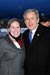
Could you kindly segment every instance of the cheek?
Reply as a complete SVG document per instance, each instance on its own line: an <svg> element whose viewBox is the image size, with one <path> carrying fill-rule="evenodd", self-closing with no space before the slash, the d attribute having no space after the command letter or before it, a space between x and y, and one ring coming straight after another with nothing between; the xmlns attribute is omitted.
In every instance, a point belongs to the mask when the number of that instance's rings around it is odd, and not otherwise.
<svg viewBox="0 0 50 75"><path fill-rule="evenodd" d="M11 28L8 30L11 31L11 32L15 30Z"/></svg>
<svg viewBox="0 0 50 75"><path fill-rule="evenodd" d="M29 22L27 21L26 20L25 24L28 28L29 25Z"/></svg>
<svg viewBox="0 0 50 75"><path fill-rule="evenodd" d="M17 29L16 32L20 33L21 31L21 29Z"/></svg>
<svg viewBox="0 0 50 75"><path fill-rule="evenodd" d="M38 24L38 21L36 20L35 19L32 23L36 25Z"/></svg>
<svg viewBox="0 0 50 75"><path fill-rule="evenodd" d="M26 19L25 24L27 25L29 23Z"/></svg>

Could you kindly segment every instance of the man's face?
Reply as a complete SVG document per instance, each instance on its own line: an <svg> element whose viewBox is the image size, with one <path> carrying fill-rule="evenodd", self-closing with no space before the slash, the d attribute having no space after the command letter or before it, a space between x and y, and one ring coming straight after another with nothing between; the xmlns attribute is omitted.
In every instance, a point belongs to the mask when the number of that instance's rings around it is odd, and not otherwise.
<svg viewBox="0 0 50 75"><path fill-rule="evenodd" d="M36 14L34 12L30 12L26 14L25 17L25 23L29 30L32 30L36 28L38 24L39 20L39 18L37 18Z"/></svg>

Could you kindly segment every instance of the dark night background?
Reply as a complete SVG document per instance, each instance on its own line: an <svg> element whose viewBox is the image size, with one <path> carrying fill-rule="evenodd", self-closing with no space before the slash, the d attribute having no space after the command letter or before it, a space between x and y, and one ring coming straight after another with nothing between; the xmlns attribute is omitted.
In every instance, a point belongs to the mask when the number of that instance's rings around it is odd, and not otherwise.
<svg viewBox="0 0 50 75"><path fill-rule="evenodd" d="M22 16L25 10L29 8L34 8L38 10L40 12L38 13L43 13L44 12L48 15L50 15L50 0L0 0L0 18L11 18L16 17L20 19L22 19L24 17Z"/></svg>
<svg viewBox="0 0 50 75"><path fill-rule="evenodd" d="M1 30L0 36L4 36L7 32L7 29L5 29L7 26L8 20L11 18L18 18L21 22L21 24L22 22L21 27L24 27L24 29L22 29L22 33L25 29L25 25L23 21L23 14L26 9L31 9L29 8L37 9L39 11L39 15L40 14L44 13L49 16L50 19L50 0L0 0L0 32Z"/></svg>

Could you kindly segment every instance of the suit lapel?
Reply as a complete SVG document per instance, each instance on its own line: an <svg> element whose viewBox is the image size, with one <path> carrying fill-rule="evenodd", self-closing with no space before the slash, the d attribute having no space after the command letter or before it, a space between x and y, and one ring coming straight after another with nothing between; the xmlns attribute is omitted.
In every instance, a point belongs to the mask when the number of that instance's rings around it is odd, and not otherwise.
<svg viewBox="0 0 50 75"><path fill-rule="evenodd" d="M32 41L32 44L36 44L34 43L39 42L40 37L42 36L43 30L43 29L41 25L39 25L36 31Z"/></svg>

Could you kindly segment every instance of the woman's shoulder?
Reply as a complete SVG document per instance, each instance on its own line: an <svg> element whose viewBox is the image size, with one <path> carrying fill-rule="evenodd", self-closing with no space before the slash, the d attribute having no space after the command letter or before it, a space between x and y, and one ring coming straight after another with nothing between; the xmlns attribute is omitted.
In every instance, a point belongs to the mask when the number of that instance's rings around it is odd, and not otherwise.
<svg viewBox="0 0 50 75"><path fill-rule="evenodd" d="M4 37L0 38L0 44L5 44L6 40L6 38L9 36L5 35Z"/></svg>

